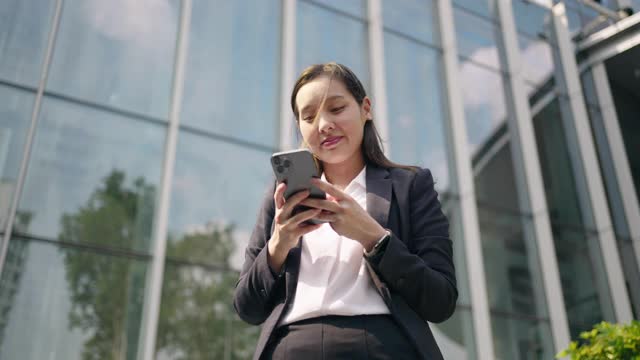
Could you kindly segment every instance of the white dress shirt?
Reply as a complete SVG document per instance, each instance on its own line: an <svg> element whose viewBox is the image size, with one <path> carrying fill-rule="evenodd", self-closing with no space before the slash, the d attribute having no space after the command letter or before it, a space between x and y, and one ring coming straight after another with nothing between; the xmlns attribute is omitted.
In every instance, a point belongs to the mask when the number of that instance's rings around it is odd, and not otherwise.
<svg viewBox="0 0 640 360"><path fill-rule="evenodd" d="M302 240L301 257L297 288L292 305L282 319L281 324L289 324L293 322L310 318L328 315L340 315L389 314L389 310L374 286L366 267L363 252L363 248L359 242L337 234L327 222L319 228L305 235ZM367 211L366 202L366 166L351 182L343 191L354 198L363 209ZM324 174L321 179L326 182Z"/></svg>

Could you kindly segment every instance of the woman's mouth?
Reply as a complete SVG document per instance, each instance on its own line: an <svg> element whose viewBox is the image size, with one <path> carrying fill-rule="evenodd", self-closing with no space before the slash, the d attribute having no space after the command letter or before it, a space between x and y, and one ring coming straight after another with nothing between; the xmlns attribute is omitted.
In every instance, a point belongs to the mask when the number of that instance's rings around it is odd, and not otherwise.
<svg viewBox="0 0 640 360"><path fill-rule="evenodd" d="M329 137L327 138L321 143L322 147L326 148L330 148L335 146L342 138L341 136L332 136L334 137Z"/></svg>

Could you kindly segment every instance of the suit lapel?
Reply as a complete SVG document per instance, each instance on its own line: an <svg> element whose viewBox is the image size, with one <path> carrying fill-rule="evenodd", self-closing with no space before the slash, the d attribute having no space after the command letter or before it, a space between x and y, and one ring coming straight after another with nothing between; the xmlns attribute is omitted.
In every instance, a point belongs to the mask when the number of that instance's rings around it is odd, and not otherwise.
<svg viewBox="0 0 640 360"><path fill-rule="evenodd" d="M375 166L367 166L366 177L366 183L367 191L366 198L367 212L383 227L387 227L392 194L392 182L390 176L389 171Z"/></svg>

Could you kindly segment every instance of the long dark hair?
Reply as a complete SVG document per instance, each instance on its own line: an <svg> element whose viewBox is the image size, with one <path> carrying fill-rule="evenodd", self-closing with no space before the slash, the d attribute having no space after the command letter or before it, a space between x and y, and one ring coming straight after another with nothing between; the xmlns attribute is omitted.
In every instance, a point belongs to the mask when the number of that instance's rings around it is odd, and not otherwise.
<svg viewBox="0 0 640 360"><path fill-rule="evenodd" d="M321 76L328 76L332 82L335 78L343 82L347 89L355 99L358 105L362 105L363 101L366 96L366 92L361 82L353 72L347 66L333 62L311 65L302 71L295 84L291 96L291 106L297 122L299 121L299 113L296 102L296 98L300 89L306 84ZM381 139L373 121L366 121L364 127L363 139L361 148L364 158L366 164L373 165L384 168L401 168L413 171L416 171L417 167L397 164L388 159L384 154ZM321 162L317 165L321 166Z"/></svg>

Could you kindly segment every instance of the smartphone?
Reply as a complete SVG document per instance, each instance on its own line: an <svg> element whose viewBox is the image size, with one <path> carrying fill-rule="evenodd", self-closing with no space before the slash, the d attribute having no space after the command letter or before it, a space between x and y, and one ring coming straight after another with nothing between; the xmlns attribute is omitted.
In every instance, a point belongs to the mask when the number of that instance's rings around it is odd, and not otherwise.
<svg viewBox="0 0 640 360"><path fill-rule="evenodd" d="M321 174L311 152L307 149L299 149L275 153L271 156L271 161L272 167L278 182L283 182L287 184L287 188L284 194L284 198L287 199L296 193L305 190L311 191L309 197L321 199L325 199L326 195L324 192L310 183L311 178L319 178ZM296 214L309 208L308 207L300 205L294 208L292 215ZM321 220L312 219L307 222L317 224L325 222Z"/></svg>

